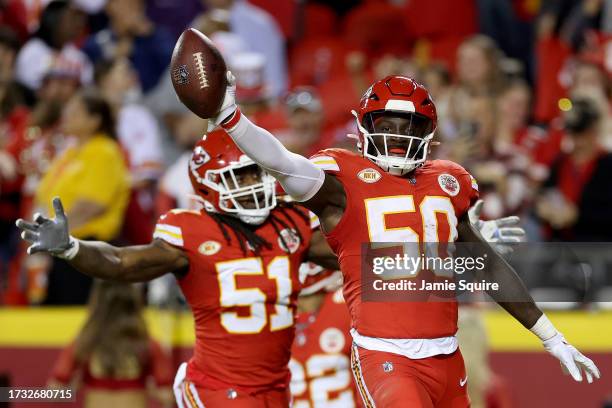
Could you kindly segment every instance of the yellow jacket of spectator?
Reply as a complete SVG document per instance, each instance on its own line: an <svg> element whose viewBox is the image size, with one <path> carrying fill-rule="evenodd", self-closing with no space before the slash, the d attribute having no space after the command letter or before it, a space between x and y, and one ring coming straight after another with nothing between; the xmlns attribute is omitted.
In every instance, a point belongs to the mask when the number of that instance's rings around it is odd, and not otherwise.
<svg viewBox="0 0 612 408"><path fill-rule="evenodd" d="M103 135L96 135L80 146L70 147L52 163L48 171L43 177L37 190L36 199L37 205L48 209L48 214L53 214L51 203L53 197L57 196L61 198L65 211L69 214L72 207L77 201L82 200L92 201L98 203L107 209L104 213L78 228L70 231L72 235L78 238L93 238L106 241L116 238L119 233L123 223L125 210L129 199L129 175L122 152L117 142Z"/></svg>

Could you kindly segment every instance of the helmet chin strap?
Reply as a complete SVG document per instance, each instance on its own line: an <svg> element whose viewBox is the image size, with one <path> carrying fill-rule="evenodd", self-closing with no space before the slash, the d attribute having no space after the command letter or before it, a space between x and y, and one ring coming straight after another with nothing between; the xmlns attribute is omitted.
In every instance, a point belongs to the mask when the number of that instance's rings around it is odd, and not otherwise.
<svg viewBox="0 0 612 408"><path fill-rule="evenodd" d="M397 167L392 167L386 162L374 159L371 159L386 172L392 175L398 176L402 176L408 174L423 165L423 163L418 163L413 166Z"/></svg>
<svg viewBox="0 0 612 408"><path fill-rule="evenodd" d="M256 215L252 214L230 213L225 213L239 219L243 222L252 225L261 225L266 220L269 215L270 211L268 210L261 210L261 214ZM219 213L219 211L208 201L197 195L193 194L189 194L189 197L192 198L198 202L203 205L204 209L208 212Z"/></svg>
<svg viewBox="0 0 612 408"><path fill-rule="evenodd" d="M264 214L263 210L261 215L253 215L239 214L241 213L236 214L232 214L230 215L235 216L243 222L252 225L260 225L265 222L265 221L269 215L270 211L269 210L265 210L265 214Z"/></svg>

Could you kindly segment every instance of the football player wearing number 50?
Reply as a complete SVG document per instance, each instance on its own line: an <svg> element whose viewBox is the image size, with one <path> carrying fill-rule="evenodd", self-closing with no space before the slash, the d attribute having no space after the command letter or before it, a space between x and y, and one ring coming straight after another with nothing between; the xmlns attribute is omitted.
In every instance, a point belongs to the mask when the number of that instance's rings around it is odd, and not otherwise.
<svg viewBox="0 0 612 408"><path fill-rule="evenodd" d="M601 375L594 363L569 344L534 302L519 277L498 253L488 245L469 219L468 209L478 200L478 185L471 175L458 164L443 160L426 160L437 123L436 106L427 90L411 78L400 76L389 76L374 83L363 96L355 116L357 121L359 154L340 149L328 149L315 154L310 160L289 151L268 132L252 123L241 113L234 100L233 76L228 72L228 86L219 114L208 122L223 127L243 151L278 180L286 192L318 216L327 241L337 255L343 276L343 294L351 315L353 374L365 407L469 407L464 366L455 335L457 330L457 303L453 301L431 302L362 301L364 290L361 267L362 243L423 243L463 241L483 252L488 260L481 276L488 281L497 283L499 290L490 294L505 310L542 340L545 349L557 358L576 381L581 381L583 372L589 382Z"/></svg>

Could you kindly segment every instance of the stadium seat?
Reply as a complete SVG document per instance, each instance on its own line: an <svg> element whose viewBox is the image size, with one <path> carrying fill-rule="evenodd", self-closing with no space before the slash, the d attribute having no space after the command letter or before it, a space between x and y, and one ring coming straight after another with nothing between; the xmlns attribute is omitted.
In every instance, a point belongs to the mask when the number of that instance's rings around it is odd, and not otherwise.
<svg viewBox="0 0 612 408"><path fill-rule="evenodd" d="M282 1L272 0L249 0L249 3L261 8L270 14L277 22L285 38L292 38L295 33L294 32L297 1L293 0L286 0Z"/></svg>
<svg viewBox="0 0 612 408"><path fill-rule="evenodd" d="M373 58L379 57L387 53L402 55L408 54L411 49L411 42L409 38L401 8L385 2L371 0L364 3L350 11L345 18L343 33L344 37L348 44L362 47L367 54Z"/></svg>
<svg viewBox="0 0 612 408"><path fill-rule="evenodd" d="M302 36L309 39L320 36L331 36L337 33L338 27L337 16L331 8L325 5L316 3L308 3L304 6L303 23L303 29Z"/></svg>
<svg viewBox="0 0 612 408"><path fill-rule="evenodd" d="M290 57L291 77L292 87L306 85L313 86L317 86L325 82L333 75L344 72L345 62L345 57L353 49L340 38L331 36L325 37L317 37L305 40L297 44L292 51Z"/></svg>

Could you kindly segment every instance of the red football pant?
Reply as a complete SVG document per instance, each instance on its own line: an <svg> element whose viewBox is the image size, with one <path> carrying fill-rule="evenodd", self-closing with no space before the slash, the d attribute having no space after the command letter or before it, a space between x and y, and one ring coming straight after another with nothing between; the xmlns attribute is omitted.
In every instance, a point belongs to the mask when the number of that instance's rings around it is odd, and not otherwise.
<svg viewBox="0 0 612 408"><path fill-rule="evenodd" d="M184 408L223 408L227 407L232 408L288 408L290 403L290 396L288 390L272 390L264 391L253 394L237 391L224 389L218 390L203 389L199 387L195 387L192 383L185 381L185 386L183 394L183 404Z"/></svg>
<svg viewBox="0 0 612 408"><path fill-rule="evenodd" d="M361 395L365 408L376 407L393 408L400 407L423 408L462 408L470 406L469 398L467 394L467 378L462 356L459 350L449 355L440 355L427 358L414 360L400 355L384 352L367 350L353 345L352 352L352 369L357 388Z"/></svg>
<svg viewBox="0 0 612 408"><path fill-rule="evenodd" d="M227 407L234 408L288 408L290 404L291 398L289 390L272 389L254 392L247 392L240 390L229 388L214 390L197 386L186 378L186 373L187 363L182 363L177 372L173 386L174 394L178 408L223 408Z"/></svg>

